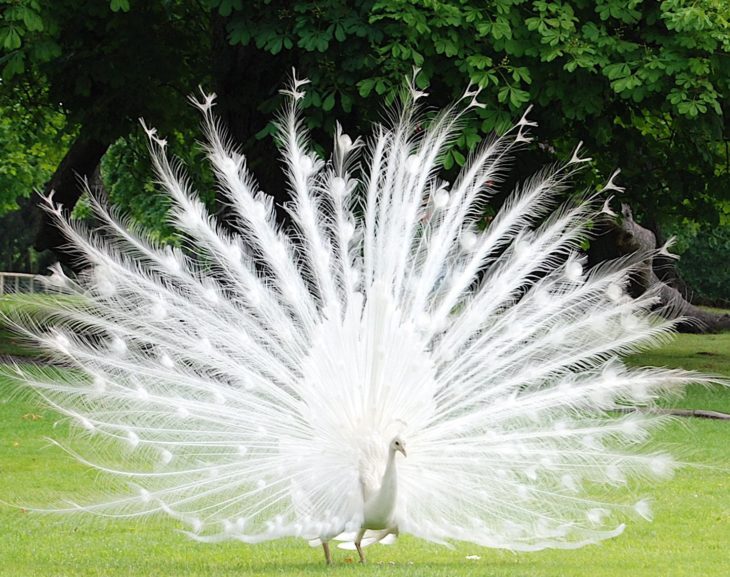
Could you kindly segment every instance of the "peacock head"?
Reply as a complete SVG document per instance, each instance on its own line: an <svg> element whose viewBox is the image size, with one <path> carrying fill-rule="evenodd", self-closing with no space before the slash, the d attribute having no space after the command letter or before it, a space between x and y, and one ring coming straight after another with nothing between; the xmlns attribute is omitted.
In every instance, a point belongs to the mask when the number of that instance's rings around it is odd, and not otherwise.
<svg viewBox="0 0 730 577"><path fill-rule="evenodd" d="M390 451L394 453L396 451L400 452L406 457L407 457L405 441L398 436L393 438L390 444Z"/></svg>

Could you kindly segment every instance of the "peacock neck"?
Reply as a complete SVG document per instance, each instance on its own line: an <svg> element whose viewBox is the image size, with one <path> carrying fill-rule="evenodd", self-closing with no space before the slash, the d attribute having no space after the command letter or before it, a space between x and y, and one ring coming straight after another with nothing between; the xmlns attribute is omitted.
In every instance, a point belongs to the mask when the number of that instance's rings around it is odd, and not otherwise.
<svg viewBox="0 0 730 577"><path fill-rule="evenodd" d="M379 490L368 499L364 504L364 517L362 526L364 529L381 530L393 526L393 518L396 506L397 496L397 482L394 450L389 452L388 459Z"/></svg>
<svg viewBox="0 0 730 577"><path fill-rule="evenodd" d="M397 476L395 450L390 449L386 466L381 483L381 490L386 487L395 489L397 482Z"/></svg>

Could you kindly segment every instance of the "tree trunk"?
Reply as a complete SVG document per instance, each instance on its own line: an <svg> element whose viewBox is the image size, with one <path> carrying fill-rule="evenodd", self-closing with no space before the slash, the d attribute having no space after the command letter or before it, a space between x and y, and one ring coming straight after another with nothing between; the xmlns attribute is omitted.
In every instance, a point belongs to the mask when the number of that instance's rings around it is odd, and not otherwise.
<svg viewBox="0 0 730 577"><path fill-rule="evenodd" d="M662 267L666 267L671 258L664 250L657 251L657 240L653 232L635 222L631 209L628 205L622 204L621 215L606 216L605 221L607 230L591 248L591 254L589 258L593 263L610 258L638 253L644 253L649 255L640 265L629 286L629 291L634 297L650 289L656 291L660 306L665 307L674 314L687 319L678 325L679 332L698 333L709 333L730 330L730 314L717 314L700 308L687 301L680 291L660 279L656 272L656 261L660 259Z"/></svg>
<svg viewBox="0 0 730 577"><path fill-rule="evenodd" d="M83 126L80 134L75 140L44 189L46 195L53 191L53 199L55 203L63 205L65 210L71 211L83 192L83 178L91 179L109 145L105 142L86 136ZM78 264L69 251L63 249L66 240L47 213L36 207L40 222L34 245L36 251L50 250L54 252L60 262L74 270L77 269Z"/></svg>
<svg viewBox="0 0 730 577"><path fill-rule="evenodd" d="M217 96L217 112L236 145L240 146L246 158L249 171L253 174L261 190L273 196L278 219L283 222L287 220L287 216L280 206L289 200L285 179L280 158L280 153L271 137L257 139L255 135L273 119L273 114L260 108L264 99L275 96L283 86L287 75L296 64L296 56L292 54L273 56L262 53L252 47L234 46L228 41L225 18L215 18L213 25L214 82Z"/></svg>

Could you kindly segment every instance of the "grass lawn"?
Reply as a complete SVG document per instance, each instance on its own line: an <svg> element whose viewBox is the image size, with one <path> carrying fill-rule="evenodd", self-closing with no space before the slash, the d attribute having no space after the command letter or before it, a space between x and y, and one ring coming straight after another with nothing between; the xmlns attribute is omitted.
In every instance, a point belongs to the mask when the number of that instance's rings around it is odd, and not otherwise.
<svg viewBox="0 0 730 577"><path fill-rule="evenodd" d="M631 522L621 537L576 551L557 550L517 554L462 544L451 550L404 537L394 546L369 548L369 565L362 567L353 562L351 552L335 551L335 567L324 567L321 549L310 549L304 541L287 540L254 546L232 543L209 545L192 542L176 531L176 522L163 519L106 523L84 517L46 516L0 505L0 577L60 576L75 577L217 576L308 575L462 576L527 577L629 577L694 577L730 575L730 422L678 418L657 433L657 443L673 445L675 456L698 465L682 468L673 480L642 490L653 498L655 522ZM14 386L0 378L0 500L32 504L57 504L65 496L77 496L96 481L96 474L81 466L45 439L65 437L65 425L54 427L55 415L32 400L14 395ZM703 336L683 335L661 349L637 356L635 363L691 368L730 375L730 334ZM696 388L674 405L730 412L730 391ZM479 560L466 560L466 555L479 555Z"/></svg>
<svg viewBox="0 0 730 577"><path fill-rule="evenodd" d="M3 324L3 315L9 315L13 312L26 307L31 310L31 303L36 303L42 301L48 301L58 298L58 296L37 293L32 295L12 294L0 295L0 356L9 356L18 357L31 356L34 352L27 344L20 342L8 327Z"/></svg>

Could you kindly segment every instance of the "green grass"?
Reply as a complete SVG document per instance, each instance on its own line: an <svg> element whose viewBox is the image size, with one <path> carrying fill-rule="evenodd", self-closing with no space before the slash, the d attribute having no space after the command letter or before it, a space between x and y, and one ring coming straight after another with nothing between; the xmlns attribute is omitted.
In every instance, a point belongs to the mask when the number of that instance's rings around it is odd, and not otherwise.
<svg viewBox="0 0 730 577"><path fill-rule="evenodd" d="M684 577L729 575L730 508L730 423L695 419L677 419L658 432L656 442L671 445L676 456L696 464L681 469L673 480L642 490L653 497L655 522L634 522L616 539L575 551L555 550L518 554L460 544L453 551L403 536L395 546L369 548L369 565L362 567L352 562L350 552L335 551L335 567L325 568L320 549L310 549L304 541L286 540L254 546L232 543L209 545L192 542L176 531L176 522L163 519L104 522L83 517L40 515L0 504L0 577L61 576L68 577L227 576L302 575L467 576L522 577ZM55 415L34 400L18 396L13 385L0 379L0 500L28 504L56 504L65 497L81 494L95 482L97 476L48 443L47 437L64 438L65 425L54 427ZM632 362L703 370L730 375L730 334L705 336L683 335L664 348L637 356ZM678 406L710 408L730 412L730 391L692 387ZM480 560L466 560L466 555L480 555Z"/></svg>
<svg viewBox="0 0 730 577"><path fill-rule="evenodd" d="M21 345L17 342L17 340L11 331L0 326L0 356L29 356L33 353L28 348Z"/></svg>
<svg viewBox="0 0 730 577"><path fill-rule="evenodd" d="M0 295L0 356L26 357L31 358L37 353L30 344L25 343L10 329L4 321L6 316L11 317L17 313L32 315L37 312L40 306L52 306L56 303L61 302L67 303L77 301L79 297L53 294L37 293L33 294L12 294Z"/></svg>
<svg viewBox="0 0 730 577"><path fill-rule="evenodd" d="M730 375L730 333L704 335L686 334L679 335L671 342L659 348L633 356L629 361L632 364L641 366L678 367L714 375ZM698 386L690 388L682 398L670 401L665 405L693 409L715 410L730 413L730 391L726 392L718 389ZM728 423L728 435L730 435L730 423Z"/></svg>
<svg viewBox="0 0 730 577"><path fill-rule="evenodd" d="M5 295L0 295L0 356L28 357L32 356L33 352L31 348L19 342L17 337L4 323L4 316L9 315L17 311L21 302L27 302L31 298L35 300L53 298L46 295L37 294L31 295L16 295L9 294Z"/></svg>
<svg viewBox="0 0 730 577"><path fill-rule="evenodd" d="M730 309L724 308L713 307L705 306L701 306L702 309L718 314L730 314Z"/></svg>
<svg viewBox="0 0 730 577"><path fill-rule="evenodd" d="M9 313L11 309L10 300L10 296L0 296L0 356L32 356L32 351L27 347L19 343L17 337L3 322L3 315Z"/></svg>

